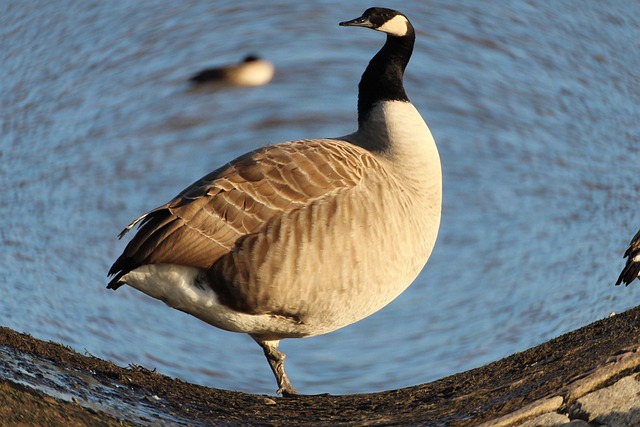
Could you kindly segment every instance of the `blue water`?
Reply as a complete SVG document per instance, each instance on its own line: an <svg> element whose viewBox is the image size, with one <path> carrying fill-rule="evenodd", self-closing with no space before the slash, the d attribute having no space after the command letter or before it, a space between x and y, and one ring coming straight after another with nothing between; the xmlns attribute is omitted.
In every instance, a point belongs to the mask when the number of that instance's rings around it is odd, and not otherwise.
<svg viewBox="0 0 640 427"><path fill-rule="evenodd" d="M371 3L352 1L297 2L125 0L56 2L35 0L0 2L0 176L3 188L0 204L0 324L125 365L134 364L211 387L272 394L277 386L260 350L248 336L220 331L129 288L106 291L106 272L126 244L115 237L132 218L167 201L188 184L235 156L261 145L295 138L340 136L355 130L356 85L368 61L384 41L383 35L360 29L338 28L337 22L356 17ZM390 306L357 324L325 336L282 342L292 380L301 393L343 393L377 391L422 383L496 360L640 303L640 281L627 288L612 286L623 265L622 252L640 225L638 155L640 137L640 3L628 1L435 1L403 3L402 8L417 28L418 41L406 75L406 92L423 115L438 142L444 172L444 206L441 230L433 256L416 282ZM184 81L201 67L238 61L251 51L272 60L278 69L274 82L261 88L191 92Z"/></svg>

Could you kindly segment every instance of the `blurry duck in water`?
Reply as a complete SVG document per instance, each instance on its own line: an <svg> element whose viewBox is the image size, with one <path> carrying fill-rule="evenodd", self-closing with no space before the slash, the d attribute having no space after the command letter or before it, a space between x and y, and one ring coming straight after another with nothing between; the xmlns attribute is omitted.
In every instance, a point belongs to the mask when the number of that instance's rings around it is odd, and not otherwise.
<svg viewBox="0 0 640 427"><path fill-rule="evenodd" d="M212 84L218 84L249 87L265 85L271 81L275 72L275 68L272 63L257 56L253 55L247 55L241 63L237 64L205 69L192 76L189 80L195 85Z"/></svg>

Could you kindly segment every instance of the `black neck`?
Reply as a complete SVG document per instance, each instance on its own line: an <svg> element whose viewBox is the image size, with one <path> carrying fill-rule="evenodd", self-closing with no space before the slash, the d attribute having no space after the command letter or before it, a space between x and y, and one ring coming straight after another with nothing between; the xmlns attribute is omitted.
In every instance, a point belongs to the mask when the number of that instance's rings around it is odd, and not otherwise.
<svg viewBox="0 0 640 427"><path fill-rule="evenodd" d="M379 52L374 56L363 74L359 85L358 108L358 122L360 127L366 121L374 105L379 101L386 100L409 101L403 86L403 75L412 53L415 40L415 32L410 25L406 36L401 37L387 36L386 42Z"/></svg>

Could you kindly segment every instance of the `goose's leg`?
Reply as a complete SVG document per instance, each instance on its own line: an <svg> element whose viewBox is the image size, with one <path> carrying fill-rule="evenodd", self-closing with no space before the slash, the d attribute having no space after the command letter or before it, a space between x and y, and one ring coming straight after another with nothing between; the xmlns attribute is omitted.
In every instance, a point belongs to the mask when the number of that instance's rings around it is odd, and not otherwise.
<svg viewBox="0 0 640 427"><path fill-rule="evenodd" d="M278 350L279 340L263 340L256 337L253 337L256 342L261 346L272 370L276 378L278 386L279 387L277 393L281 394L286 397L289 396L298 395L295 389L292 385L284 369L285 354Z"/></svg>

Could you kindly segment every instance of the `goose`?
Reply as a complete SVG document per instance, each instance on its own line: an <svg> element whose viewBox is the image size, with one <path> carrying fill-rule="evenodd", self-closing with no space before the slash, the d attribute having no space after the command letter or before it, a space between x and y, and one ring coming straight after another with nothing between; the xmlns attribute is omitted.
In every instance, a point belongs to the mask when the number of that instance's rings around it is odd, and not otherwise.
<svg viewBox="0 0 640 427"><path fill-rule="evenodd" d="M627 259L626 264L617 280L615 284L616 286L622 283L628 286L633 280L639 277L640 273L640 229L632 239L623 256Z"/></svg>
<svg viewBox="0 0 640 427"><path fill-rule="evenodd" d="M189 79L193 84L199 85L213 83L225 84L237 86L260 86L269 83L273 78L275 71L274 65L269 61L262 59L255 55L247 55L241 63L233 65L229 65L216 68L210 68L200 71Z"/></svg>
<svg viewBox="0 0 640 427"><path fill-rule="evenodd" d="M107 274L113 276L107 287L114 290L125 284L218 328L249 335L260 345L277 381L279 395L290 396L297 394L284 369L285 355L278 348L281 339L309 337L328 333L363 319L388 305L414 281L430 257L439 229L442 200L442 175L439 155L431 131L404 91L403 74L413 51L415 32L407 17L398 11L378 7L368 9L358 18L338 24L347 27L363 27L386 33L386 42L366 68L359 85L357 131L344 137L295 140L258 148L239 157L193 183L167 203L135 219L119 235L120 239L137 224L139 229Z"/></svg>

